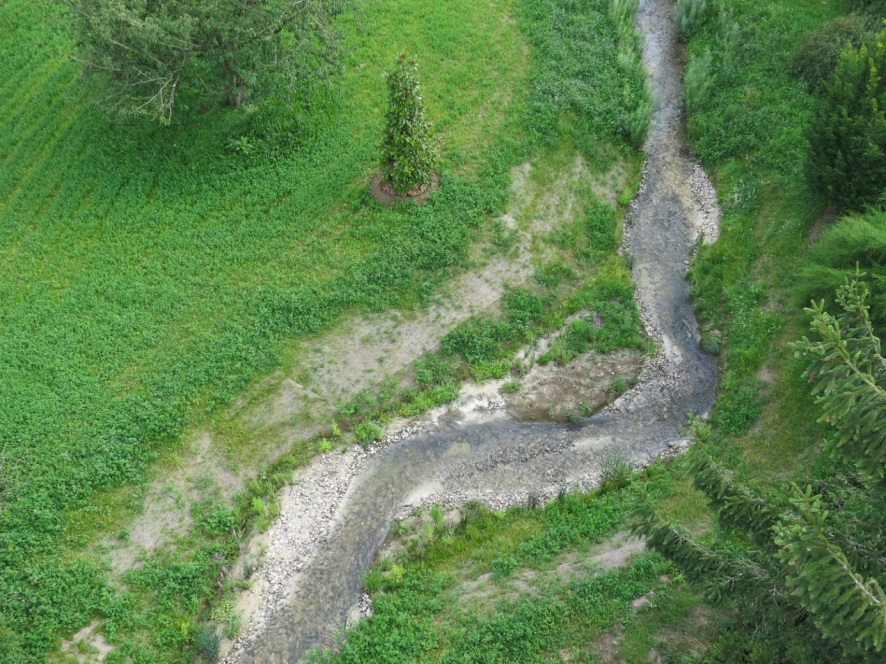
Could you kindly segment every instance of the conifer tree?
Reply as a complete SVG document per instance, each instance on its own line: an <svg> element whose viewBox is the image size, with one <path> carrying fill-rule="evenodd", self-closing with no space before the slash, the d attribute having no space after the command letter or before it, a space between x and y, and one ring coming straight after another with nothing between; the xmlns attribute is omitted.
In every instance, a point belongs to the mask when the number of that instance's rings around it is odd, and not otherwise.
<svg viewBox="0 0 886 664"><path fill-rule="evenodd" d="M842 311L836 317L825 311L823 302L811 306L813 339L805 338L793 345L797 356L811 360L807 375L831 432L822 451L834 473L787 487L752 487L709 455L710 428L695 420L692 433L697 443L689 458L694 486L706 495L717 518L717 536L709 541L694 537L676 523L665 521L647 498L636 511L636 532L646 537L649 545L675 561L688 576L706 582L711 600L730 600L753 631L764 635L771 661L818 662L831 661L860 662L886 657L886 515L883 510L886 485L886 361L871 322L867 291L858 272L839 289L836 299Z"/></svg>
<svg viewBox="0 0 886 664"><path fill-rule="evenodd" d="M844 210L859 210L876 203L886 190L886 28L876 36L874 45L854 48L849 44L841 55L825 91L809 132L811 173L813 184L822 190L831 202Z"/></svg>
<svg viewBox="0 0 886 664"><path fill-rule="evenodd" d="M425 116L425 108L420 86L416 76L418 65L417 59L402 52L398 58L395 68L386 75L389 99L386 130L383 145L383 163L386 170L385 181L400 195L422 190L430 184L436 156L436 152L430 125Z"/></svg>

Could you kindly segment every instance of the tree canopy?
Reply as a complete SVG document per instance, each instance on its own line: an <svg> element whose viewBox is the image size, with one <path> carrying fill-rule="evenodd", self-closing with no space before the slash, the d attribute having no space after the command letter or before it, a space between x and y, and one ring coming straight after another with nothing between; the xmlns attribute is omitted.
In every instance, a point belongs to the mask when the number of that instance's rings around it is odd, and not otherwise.
<svg viewBox="0 0 886 664"><path fill-rule="evenodd" d="M831 77L824 89L824 94L809 133L813 184L827 195L828 199L843 210L860 210L875 204L886 192L886 77L886 28L878 34L870 47L864 44L856 49L849 43L841 54Z"/></svg>
<svg viewBox="0 0 886 664"><path fill-rule="evenodd" d="M247 98L275 95L287 96L328 75L332 66L335 41L330 24L341 10L345 0L105 0L61 0L73 13L78 43L75 57L83 61L87 74L101 79L103 104L125 114L144 114L168 124L176 110L189 103L201 105L223 102L236 109Z"/></svg>
<svg viewBox="0 0 886 664"><path fill-rule="evenodd" d="M418 59L403 52L399 57L393 70L386 74L389 102L386 127L383 143L383 163L386 168L386 180L398 194L404 194L427 187L431 181L432 171L436 157L436 150L431 131L431 127L425 116L425 108L420 85L417 78Z"/></svg>

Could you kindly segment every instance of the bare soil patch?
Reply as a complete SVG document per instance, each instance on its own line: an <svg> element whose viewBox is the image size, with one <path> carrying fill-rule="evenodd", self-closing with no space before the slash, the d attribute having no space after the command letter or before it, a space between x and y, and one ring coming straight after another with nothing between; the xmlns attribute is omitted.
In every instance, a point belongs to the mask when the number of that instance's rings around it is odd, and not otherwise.
<svg viewBox="0 0 886 664"><path fill-rule="evenodd" d="M607 355L592 351L581 356L564 366L552 363L544 366L536 365L522 381L522 390L506 396L506 401L520 419L531 420L547 420L563 422L575 415L588 416L606 406L617 393L612 390L613 384L621 380L626 386L635 382L643 366L644 354L636 350L620 350Z"/></svg>
<svg viewBox="0 0 886 664"><path fill-rule="evenodd" d="M440 185L440 176L436 172L432 172L430 185L422 189L412 191L406 194L399 194L388 184L384 181L385 172L379 171L373 177L370 182L369 191L377 201L390 206L398 202L409 202L422 203L427 201L433 193L439 189Z"/></svg>

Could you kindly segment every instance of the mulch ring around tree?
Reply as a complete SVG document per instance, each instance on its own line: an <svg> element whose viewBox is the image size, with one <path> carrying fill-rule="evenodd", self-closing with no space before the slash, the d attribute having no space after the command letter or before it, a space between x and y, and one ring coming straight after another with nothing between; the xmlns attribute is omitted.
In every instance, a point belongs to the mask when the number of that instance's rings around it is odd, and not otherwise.
<svg viewBox="0 0 886 664"><path fill-rule="evenodd" d="M372 178L369 189L374 198L384 204L390 206L398 202L409 202L424 203L429 199L430 195L439 189L440 185L440 177L438 173L434 172L431 173L431 181L429 185L421 189L416 189L411 191L406 194L398 194L393 187L384 181L385 172L379 171Z"/></svg>

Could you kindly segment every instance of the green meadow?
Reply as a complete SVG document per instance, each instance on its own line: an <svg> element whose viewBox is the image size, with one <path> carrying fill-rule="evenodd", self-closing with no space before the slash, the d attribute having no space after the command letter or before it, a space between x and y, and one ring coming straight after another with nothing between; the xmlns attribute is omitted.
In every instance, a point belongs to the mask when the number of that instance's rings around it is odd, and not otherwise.
<svg viewBox="0 0 886 664"><path fill-rule="evenodd" d="M86 81L72 54L69 16L50 0L9 0L0 4L0 320L0 454L7 462L9 491L0 516L0 662L39 661L66 636L94 619L103 619L118 661L190 661L194 653L192 621L208 608L221 559L237 554L234 543L210 538L187 561L147 567L122 589L109 586L106 569L83 551L98 532L66 530L66 515L100 509L107 492L138 484L161 454L179 443L184 431L212 416L260 377L279 367L295 339L330 328L345 312L420 306L433 295L435 284L465 267L472 239L504 210L510 192L510 170L539 150L576 149L598 170L635 153L645 127L644 77L634 62L618 54L633 49L630 3L503 0L488 3L373 0L342 16L336 27L343 34L341 72L292 103L238 110L187 108L169 128L139 118L109 119L92 103L101 91ZM384 207L367 194L367 183L377 170L386 100L382 75L403 48L418 55L428 112L440 141L442 186L427 204Z"/></svg>

